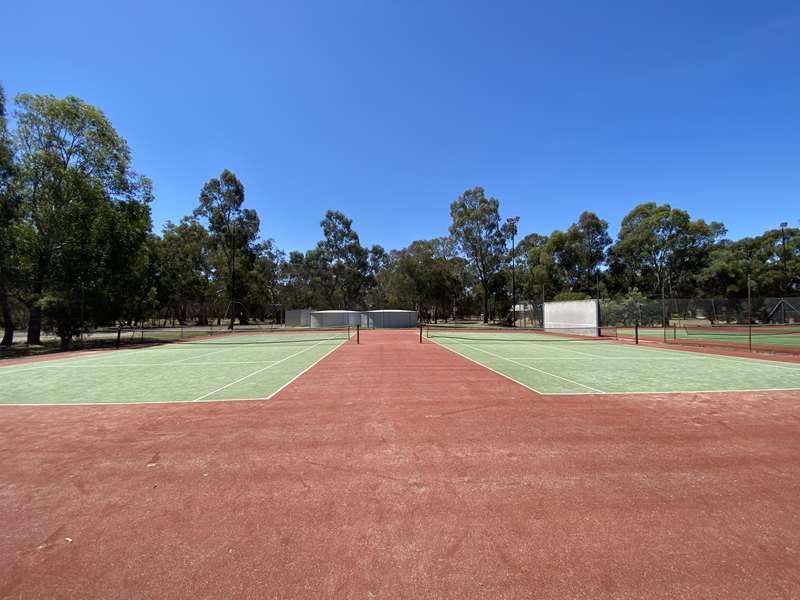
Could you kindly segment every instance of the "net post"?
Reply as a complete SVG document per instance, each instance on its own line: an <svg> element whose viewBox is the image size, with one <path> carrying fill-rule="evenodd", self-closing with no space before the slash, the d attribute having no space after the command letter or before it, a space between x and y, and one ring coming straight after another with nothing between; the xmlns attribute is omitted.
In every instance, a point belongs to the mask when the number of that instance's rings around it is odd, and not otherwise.
<svg viewBox="0 0 800 600"><path fill-rule="evenodd" d="M357 345L360 344L360 324L357 324L356 327L356 335Z"/></svg>
<svg viewBox="0 0 800 600"><path fill-rule="evenodd" d="M638 345L639 343L639 325L638 320L635 324L635 332L634 330L635 336L635 344Z"/></svg>
<svg viewBox="0 0 800 600"><path fill-rule="evenodd" d="M677 325L675 324L673 324L673 340L677 340Z"/></svg>
<svg viewBox="0 0 800 600"><path fill-rule="evenodd" d="M752 352L752 323L748 323L748 347L750 352Z"/></svg>
<svg viewBox="0 0 800 600"><path fill-rule="evenodd" d="M421 345L423 342L423 326L421 323L419 326L419 341Z"/></svg>
<svg viewBox="0 0 800 600"><path fill-rule="evenodd" d="M118 327L115 348L118 349L120 348L121 340L121 327Z"/></svg>

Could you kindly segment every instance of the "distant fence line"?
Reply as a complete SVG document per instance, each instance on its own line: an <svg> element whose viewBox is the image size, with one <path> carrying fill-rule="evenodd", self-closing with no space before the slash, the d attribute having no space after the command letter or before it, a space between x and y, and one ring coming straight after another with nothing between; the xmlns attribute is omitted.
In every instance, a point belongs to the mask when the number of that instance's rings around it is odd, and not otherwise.
<svg viewBox="0 0 800 600"><path fill-rule="evenodd" d="M633 299L601 300L601 318L604 325L614 325L631 326L638 322L642 326L722 324L769 323L800 323L800 298L782 298L754 297L749 303L747 299L713 299L709 298L681 299L674 298L638 300Z"/></svg>
<svg viewBox="0 0 800 600"><path fill-rule="evenodd" d="M638 299L634 298L602 299L600 303L601 326L632 326L637 323L642 326L649 326L705 324L785 323L800 323L800 297L777 298L773 297L753 297L749 304L747 299L715 298L658 298ZM516 321L518 325L535 327L542 326L543 312L541 302L529 302L521 301L516 306Z"/></svg>

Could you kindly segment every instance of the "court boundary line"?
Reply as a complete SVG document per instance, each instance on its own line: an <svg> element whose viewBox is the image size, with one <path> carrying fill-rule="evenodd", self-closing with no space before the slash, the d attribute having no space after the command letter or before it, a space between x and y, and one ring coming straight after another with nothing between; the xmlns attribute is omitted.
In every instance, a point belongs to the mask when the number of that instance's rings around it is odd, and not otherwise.
<svg viewBox="0 0 800 600"><path fill-rule="evenodd" d="M732 356L703 351L701 347L691 347L692 349L668 347L664 345L652 345L648 343L638 347L644 350L664 350L682 354L686 357L693 354L712 360L737 360L746 361L757 364L765 364L773 367L791 370L800 370L800 364L785 360L781 360L782 356L771 354L768 358L757 356ZM621 337L615 340L609 339L601 343L611 343L615 346L629 346L636 347L632 338ZM568 348L559 347L559 349L605 360L606 356L592 355ZM576 340L546 340L553 343L564 342L571 342ZM486 343L495 343L504 344L503 340L487 340ZM588 342L593 343L593 347L601 341L589 338ZM442 346L434 337L425 338ZM660 344L659 340L644 339L648 342L653 342ZM449 338L444 335L441 339L450 339L459 340L455 337ZM725 347L730 350L737 350L737 348ZM461 343L470 346L464 342L457 341L453 343ZM792 388L775 388L779 389L794 389ZM759 388L771 390L773 388Z"/></svg>
<svg viewBox="0 0 800 600"><path fill-rule="evenodd" d="M546 358L540 356L532 357L509 357L513 360L533 360L556 361L568 361L589 360L589 358L573 357L568 357ZM591 357L595 360L652 360L652 357L634 357L630 356L610 357L604 357L597 356ZM707 357L701 356L695 357L687 357L663 358L662 360L674 361L687 360L702 360Z"/></svg>
<svg viewBox="0 0 800 600"><path fill-rule="evenodd" d="M297 374L284 384L264 398L264 400L270 400L277 394L287 387L305 373L311 369L333 352L341 347L343 344L339 344L331 349L310 365Z"/></svg>
<svg viewBox="0 0 800 600"><path fill-rule="evenodd" d="M195 399L191 402L197 402L209 396L241 382L262 372L310 350L319 346L323 342L321 341L271 364L266 366L227 384Z"/></svg>
<svg viewBox="0 0 800 600"><path fill-rule="evenodd" d="M173 367L208 366L225 365L235 365L264 364L278 362L273 360L263 360L259 361L235 361L221 362L177 363L142 363L120 364L102 364L98 365L92 364L86 364L54 365L46 367L39 367L14 372L21 373L34 370L84 369L103 369L126 368Z"/></svg>
<svg viewBox="0 0 800 600"><path fill-rule="evenodd" d="M455 354L528 389L541 396L588 396L603 395L607 396L630 395L683 395L741 393L792 392L800 391L800 387L772 388L726 389L696 390L679 390L657 391L648 390L626 391L609 391L600 393L592 392L542 392L512 377L461 353L456 350L438 342L434 342L437 346L447 349ZM758 359L744 359L759 363ZM712 355L707 358L717 358ZM674 352L681 352L679 349Z"/></svg>
<svg viewBox="0 0 800 600"><path fill-rule="evenodd" d="M695 355L711 360L730 361L745 361L750 363L785 369L792 371L800 371L800 364L775 360L771 360L755 357L721 355L708 352L696 351L688 350L680 348L671 348L663 346L654 346L646 345L638 349L645 350L651 350L666 351L680 354L685 358ZM623 340L621 343L618 339L616 345L623 345L628 346L632 344L625 343L631 340ZM461 344L471 347L471 345L461 342L456 342L456 344ZM606 360L605 356L596 356L595 358ZM759 388L771 391L773 388ZM569 349L569 351L579 353L579 351ZM794 389L792 388L774 388L775 389ZM434 342L434 338L426 338ZM438 342L435 342L440 345L444 345ZM501 340L496 343L502 343Z"/></svg>
<svg viewBox="0 0 800 600"><path fill-rule="evenodd" d="M6 403L0 402L0 410L4 407L52 407L107 406L159 405L222 402L250 402L270 400L278 393L287 387L303 374L308 371L344 344L348 339L330 349L326 353L267 396L252 398L235 398L209 399L202 397L198 399L176 400L152 400L89 402L52 402L30 403ZM273 361L268 367L298 355L319 345L321 341L291 356L285 358L280 361ZM265 368L249 375L250 376L267 369ZM233 385L234 382L227 386Z"/></svg>
<svg viewBox="0 0 800 600"><path fill-rule="evenodd" d="M55 356L51 359L40 361L34 361L23 363L8 365L4 365L0 364L0 375L7 369L12 370L16 367L24 367L16 372L22 372L44 368L47 363L57 363L70 361L94 361L115 356L125 355L135 351L140 353L163 349L178 348L180 344L175 343L150 345L143 347L131 347L116 349L111 348L102 350L84 351L76 355L59 358ZM46 363L39 366L27 366L38 362Z"/></svg>
<svg viewBox="0 0 800 600"><path fill-rule="evenodd" d="M607 396L622 395L679 395L683 394L694 395L700 394L751 393L782 392L793 392L800 391L800 387L792 387L790 388L769 388L735 389L693 390L651 391L645 391L641 390L635 391L610 391L603 394ZM586 395L599 395L587 392L551 392L543 395L565 396Z"/></svg>
<svg viewBox="0 0 800 600"><path fill-rule="evenodd" d="M498 358L512 363L518 366L544 374L579 386L591 390L595 393L600 394L606 394L607 392L581 383L562 376L551 373L544 370L517 362L513 360L469 344L455 344L458 345L462 345Z"/></svg>
<svg viewBox="0 0 800 600"><path fill-rule="evenodd" d="M188 347L200 347L196 344L175 342L171 344L162 344L140 348L122 348L118 350L102 351L100 356L93 356L96 352L86 352L76 356L69 356L47 360L8 365L3 365L0 360L0 376L4 373L18 373L49 368L66 367L66 363L73 364L80 361L81 366L92 364L96 361L112 357L126 356L133 352L143 353L158 350L166 350L184 348L181 352L186 352ZM337 347L352 338L337 340L326 339L318 341L307 347L316 346L323 342L340 341L333 347ZM204 355L240 348L246 344L230 344L228 348L213 351ZM192 357L170 362L180 366L182 361ZM142 363L142 366L161 366L154 363ZM264 346L256 342L247 343L254 346ZM270 361L253 361L261 363ZM121 365L108 365L112 366L123 366ZM275 347L281 345L276 343ZM165 365L169 363L161 363Z"/></svg>
<svg viewBox="0 0 800 600"><path fill-rule="evenodd" d="M202 354L193 358L198 358L202 357L216 354L232 350L235 346L231 344L232 348L226 348L213 350ZM194 357L188 356L190 357L181 358L177 360L171 361L168 363L164 363L170 365L181 364Z"/></svg>
<svg viewBox="0 0 800 600"><path fill-rule="evenodd" d="M682 354L686 356L694 354L700 355L704 358L712 360L725 361L742 361L777 368L786 369L792 371L800 371L800 364L797 363L785 362L778 360L739 356L730 356L718 354L660 346L653 346L647 345L641 349L649 350L663 351Z"/></svg>
<svg viewBox="0 0 800 600"><path fill-rule="evenodd" d="M477 365L511 381L525 388L530 390L539 395L546 395L545 393L541 392L535 388L519 381L508 375L500 372L471 358L444 345L437 342L433 342L437 346L447 350Z"/></svg>
<svg viewBox="0 0 800 600"><path fill-rule="evenodd" d="M555 392L543 393L506 375L458 353L455 354L501 376L541 396L603 396L611 398L617 396L640 395L663 396L709 394L724 394L731 393L736 394L782 392L800 392L800 388L766 388L742 390L709 390L687 391L633 391L621 392L611 391L604 394L600 394L589 392ZM18 407L30 408L43 407L74 407L89 406L100 407L154 405L183 405L219 403L250 402L261 402L274 398L270 397L245 398L206 399L197 401L189 400L124 401L116 402L81 402L59 403L0 403L0 411L5 407L11 408Z"/></svg>

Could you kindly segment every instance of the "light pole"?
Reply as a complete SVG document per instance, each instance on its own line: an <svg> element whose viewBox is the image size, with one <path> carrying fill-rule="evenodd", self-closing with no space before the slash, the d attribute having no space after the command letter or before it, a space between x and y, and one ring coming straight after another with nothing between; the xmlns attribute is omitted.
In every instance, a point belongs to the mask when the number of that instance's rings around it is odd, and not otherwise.
<svg viewBox="0 0 800 600"><path fill-rule="evenodd" d="M787 295L788 289L788 276L786 260L786 238L785 229L789 224L786 222L780 222L781 236L782 245L781 254L781 260L783 275L783 288L784 296Z"/></svg>
<svg viewBox="0 0 800 600"><path fill-rule="evenodd" d="M236 222L235 219L229 227L231 235L230 276L230 302L231 316L228 328L230 330L234 330L234 321L238 315L238 308L236 303L235 284L235 265L236 259L235 255L236 249Z"/></svg>
<svg viewBox="0 0 800 600"><path fill-rule="evenodd" d="M509 217L506 222L510 230L512 239L512 319L512 327L516 327L516 296L515 273L515 236L517 228L517 224L521 217Z"/></svg>
<svg viewBox="0 0 800 600"><path fill-rule="evenodd" d="M751 275L748 272L747 277L747 284L748 320L748 348L752 353L752 328L753 324L752 313L751 286L752 287Z"/></svg>

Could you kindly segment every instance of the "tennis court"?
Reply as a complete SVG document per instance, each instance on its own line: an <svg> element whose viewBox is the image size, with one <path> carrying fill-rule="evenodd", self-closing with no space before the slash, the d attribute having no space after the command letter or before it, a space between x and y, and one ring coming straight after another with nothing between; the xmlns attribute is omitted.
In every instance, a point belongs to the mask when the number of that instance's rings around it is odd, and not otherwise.
<svg viewBox="0 0 800 600"><path fill-rule="evenodd" d="M721 325L657 327L638 328L639 340L698 347L716 347L750 351L784 354L800 354L800 324L755 325L719 324ZM619 328L619 336L629 339L634 339L636 333L634 328Z"/></svg>
<svg viewBox="0 0 800 600"><path fill-rule="evenodd" d="M433 326L426 329L426 341L434 342L542 394L648 393L783 390L800 389L800 365L745 358L723 356L621 343L616 340L616 333L610 337L590 337L574 335L560 335L544 331Z"/></svg>
<svg viewBox="0 0 800 600"><path fill-rule="evenodd" d="M85 353L75 357L0 367L0 404L62 404L182 402L268 398L339 346L351 339L353 331L346 327L303 331L286 331L233 333L169 344L122 350Z"/></svg>

